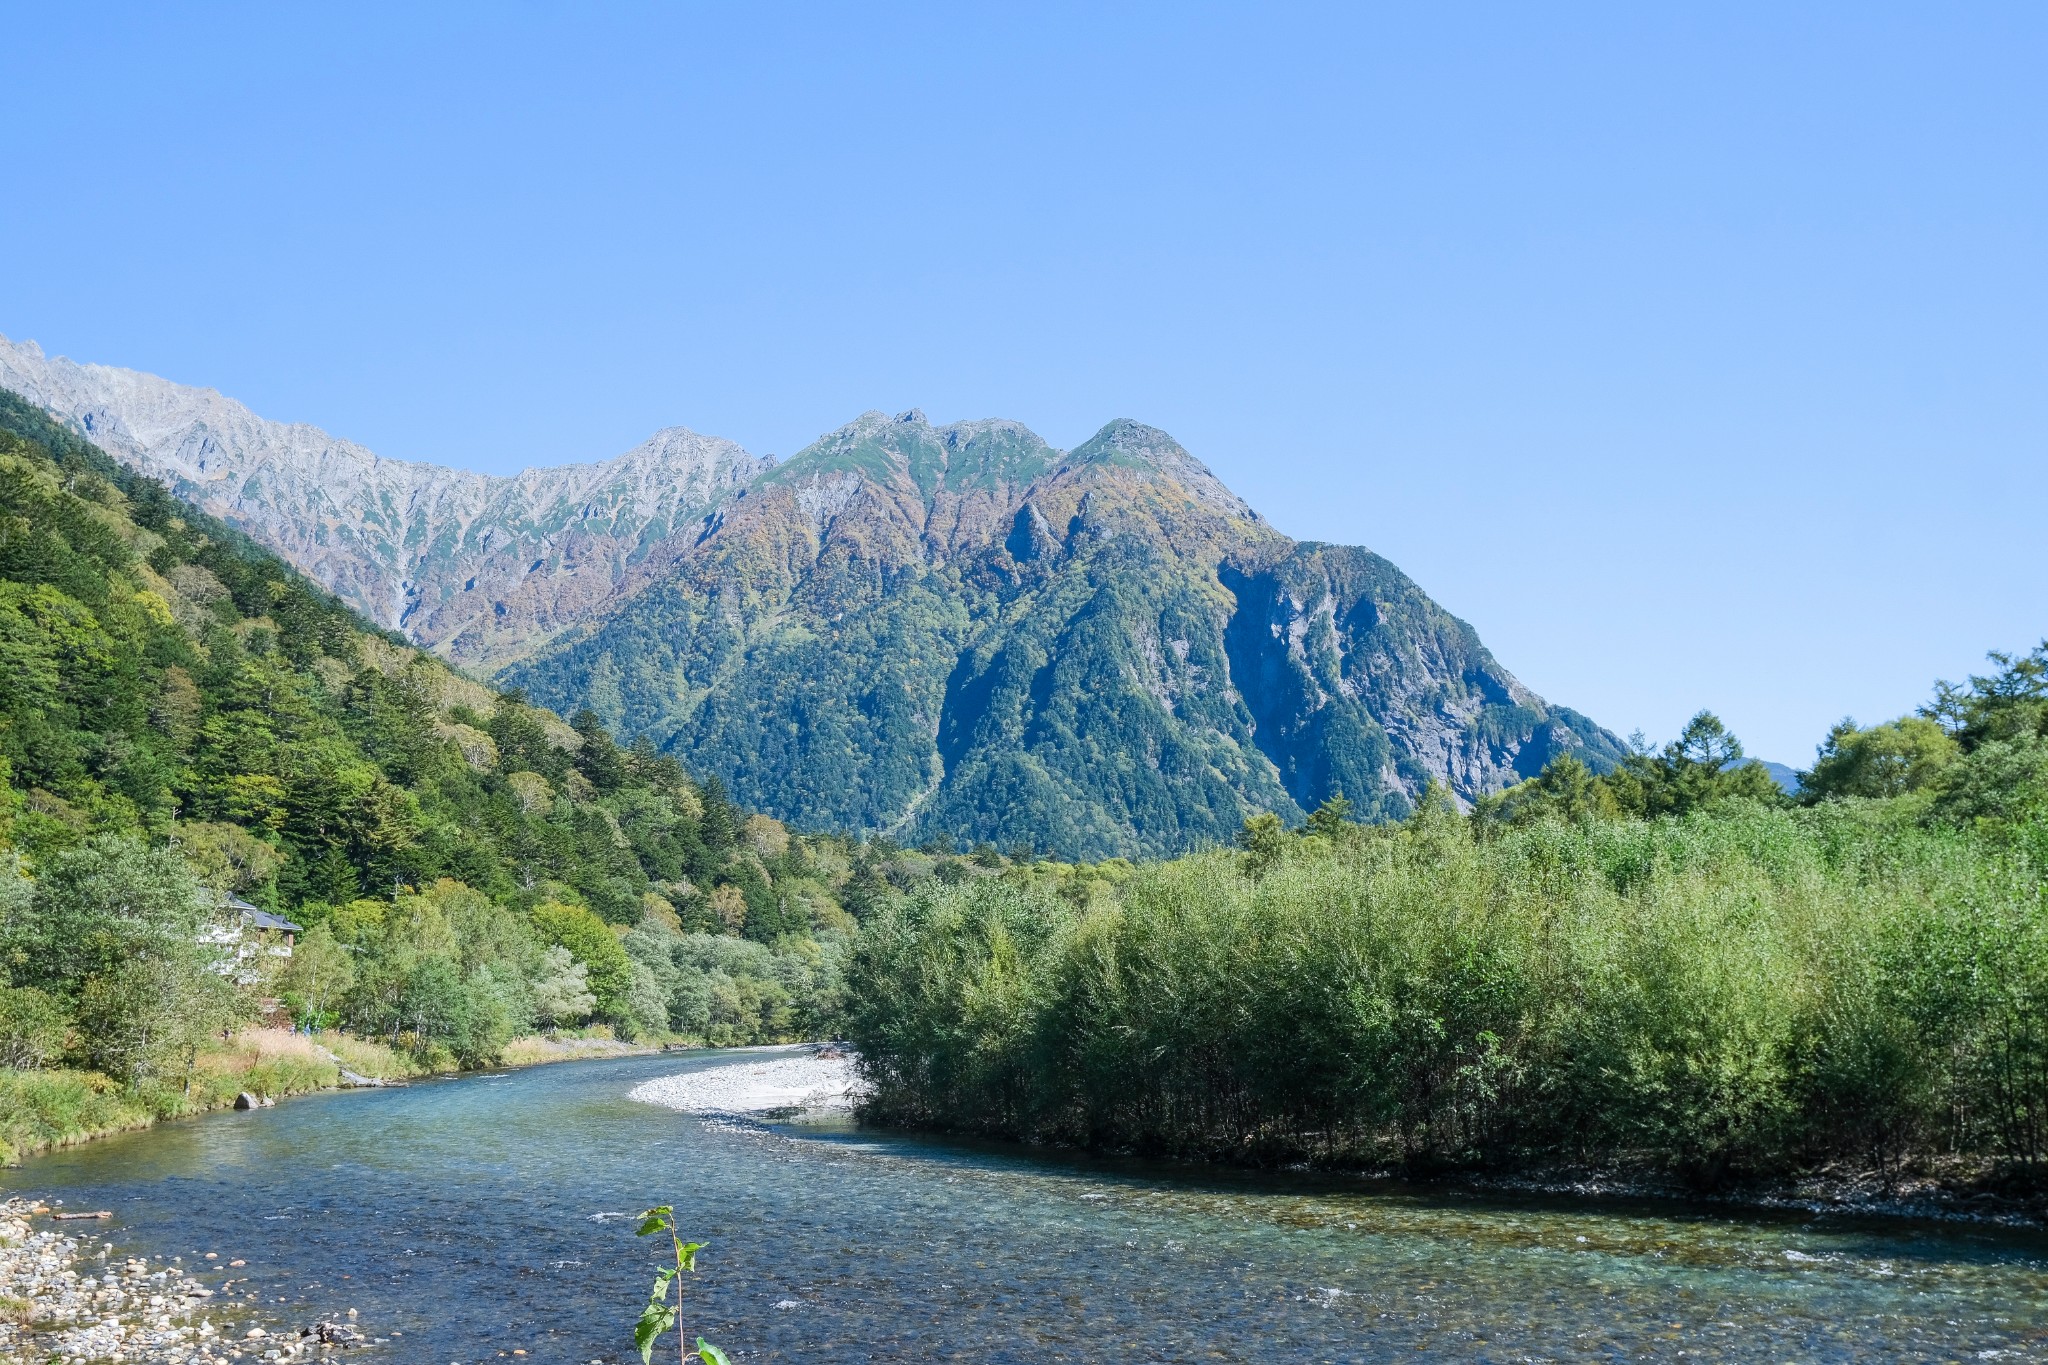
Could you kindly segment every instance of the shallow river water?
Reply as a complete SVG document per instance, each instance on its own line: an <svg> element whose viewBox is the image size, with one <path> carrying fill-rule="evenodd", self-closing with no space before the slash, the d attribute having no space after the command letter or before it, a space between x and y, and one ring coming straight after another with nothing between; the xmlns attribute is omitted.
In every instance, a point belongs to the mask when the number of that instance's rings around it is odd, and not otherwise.
<svg viewBox="0 0 2048 1365"><path fill-rule="evenodd" d="M571 1064L387 1090L322 1095L176 1123L36 1159L0 1175L0 1186L115 1211L106 1233L124 1250L182 1256L243 1300L291 1326L358 1308L362 1325L392 1341L358 1358L408 1362L493 1362L519 1349L527 1362L623 1362L658 1251L621 1216L666 1201L708 1247L688 1288L686 1323L746 1362L1574 1360L2048 1360L2048 1238L1991 1228L1776 1215L1667 1204L1590 1204L1056 1157L828 1128L768 1130L690 1117L624 1097L641 1080L731 1059L709 1052Z"/></svg>

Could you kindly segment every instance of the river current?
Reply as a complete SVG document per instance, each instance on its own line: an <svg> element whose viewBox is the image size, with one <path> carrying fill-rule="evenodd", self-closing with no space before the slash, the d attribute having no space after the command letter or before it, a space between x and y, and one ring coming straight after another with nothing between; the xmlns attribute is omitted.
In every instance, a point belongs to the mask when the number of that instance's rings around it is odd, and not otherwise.
<svg viewBox="0 0 2048 1365"><path fill-rule="evenodd" d="M904 1138L831 1125L771 1128L701 1119L626 1099L635 1083L726 1061L731 1054L699 1053L557 1065L394 1089L308 1096L269 1109L188 1120L42 1157L0 1175L0 1186L116 1213L105 1232L121 1250L181 1257L250 1308L290 1327L357 1308L361 1325L390 1341L362 1358L412 1362L622 1362L660 1249L633 1236L632 1212L671 1202L689 1234L709 1243L687 1288L685 1323L745 1362L1038 1362L1483 1360L2048 1360L2048 1238L1990 1227L1784 1215L1706 1206L1523 1199L1291 1175L1245 1175Z"/></svg>

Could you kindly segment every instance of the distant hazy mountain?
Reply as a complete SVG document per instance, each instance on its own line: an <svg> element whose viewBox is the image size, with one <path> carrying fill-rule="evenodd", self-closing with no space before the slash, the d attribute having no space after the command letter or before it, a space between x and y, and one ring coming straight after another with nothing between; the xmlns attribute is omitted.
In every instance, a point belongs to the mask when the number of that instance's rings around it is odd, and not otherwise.
<svg viewBox="0 0 2048 1365"><path fill-rule="evenodd" d="M1797 795L1801 786L1799 772L1791 766L1767 760L1756 759L1752 761L1761 765L1783 792L1789 795Z"/></svg>
<svg viewBox="0 0 2048 1365"><path fill-rule="evenodd" d="M101 445L269 544L380 622L562 710L583 706L729 780L742 800L804 824L1023 843L1079 856L1162 852L1229 838L1249 811L1273 809L1292 819L1341 790L1366 818L1402 815L1432 777L1466 800L1526 777L1567 749L1604 769L1622 750L1612 734L1522 688L1475 637L1390 563L1364 549L1296 542L1275 531L1163 431L1119 420L1070 453L1007 421L931 425L920 413L865 415L780 465L676 428L607 463L529 471L508 480L383 459L311 428L268 423L219 395L128 372L47 359L31 344L0 343L0 382L87 429Z"/></svg>

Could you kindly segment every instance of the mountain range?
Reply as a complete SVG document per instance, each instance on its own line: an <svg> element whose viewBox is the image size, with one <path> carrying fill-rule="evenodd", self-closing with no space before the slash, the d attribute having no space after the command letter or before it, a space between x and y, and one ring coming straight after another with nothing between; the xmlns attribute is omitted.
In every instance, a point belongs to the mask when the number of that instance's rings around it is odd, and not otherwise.
<svg viewBox="0 0 2048 1365"><path fill-rule="evenodd" d="M1476 638L1389 561L1363 548L1295 541L1276 531L1164 431L1120 419L1069 452L1006 420L931 424L921 412L867 413L779 464L724 440L670 427L618 458L496 476L386 458L312 427L267 421L220 394L129 371L47 357L34 343L0 340L0 381L123 461L265 544L369 618L473 673L566 713L582 708L728 782L738 800L802 825L1030 846L1072 857L1155 855L1228 840L1248 813L1271 809L1291 820L1341 792L1359 819L1399 818L1433 779L1463 802L1522 779L1565 751L1605 769L1623 752L1613 734L1524 688Z"/></svg>

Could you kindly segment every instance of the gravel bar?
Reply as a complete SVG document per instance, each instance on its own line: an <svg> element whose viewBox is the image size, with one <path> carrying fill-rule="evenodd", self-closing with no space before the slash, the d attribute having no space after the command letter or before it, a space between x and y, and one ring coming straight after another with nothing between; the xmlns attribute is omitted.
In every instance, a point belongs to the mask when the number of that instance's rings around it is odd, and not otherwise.
<svg viewBox="0 0 2048 1365"><path fill-rule="evenodd" d="M649 1081L629 1091L629 1098L696 1114L756 1117L764 1114L797 1111L813 1113L851 1111L861 1095L853 1055L837 1049L825 1048L749 1062L739 1062L698 1069Z"/></svg>

